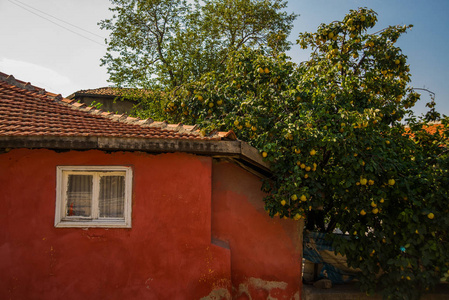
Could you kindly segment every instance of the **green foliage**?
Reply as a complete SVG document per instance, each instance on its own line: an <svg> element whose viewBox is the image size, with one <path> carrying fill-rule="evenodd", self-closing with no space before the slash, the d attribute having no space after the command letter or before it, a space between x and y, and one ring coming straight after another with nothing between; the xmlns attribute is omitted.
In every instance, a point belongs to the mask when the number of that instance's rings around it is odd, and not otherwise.
<svg viewBox="0 0 449 300"><path fill-rule="evenodd" d="M376 24L377 16L372 10L360 9L348 14L343 21L320 25L316 33L304 33L299 36L298 42L303 48L312 47L311 60L299 65L293 64L285 54L245 48L232 54L226 63L226 69L204 74L200 80L180 86L170 93L165 109L174 120L202 125L204 134L212 130L234 130L239 138L252 144L271 165L273 177L264 181L264 190L270 193L265 199L266 209L272 217L306 219L308 227L314 227L308 216L310 211L323 209L330 227L320 229L330 231L336 226L350 236L347 240L334 236L333 240L336 251L347 256L350 266L361 269L360 284L362 289L371 292L380 287L385 298L398 299L418 299L423 291L434 286L440 279L449 277L448 234L449 230L448 197L448 118L443 116L441 128L447 130L442 134L432 134L423 130L423 120L415 120L410 109L420 97L408 84L410 76L405 54L394 43L410 26L392 26L373 34L367 32Z"/></svg>
<svg viewBox="0 0 449 300"><path fill-rule="evenodd" d="M282 11L287 3L280 0L211 0L195 1L193 6L184 0L112 0L114 16L99 23L102 29L109 30L108 51L102 60L102 65L107 65L110 81L119 86L146 88L165 88L172 89L184 83L199 79L203 73L225 69L224 63L230 51L246 46L268 45L273 50L282 51L288 48L289 44L286 39L292 27L292 23L296 16Z"/></svg>

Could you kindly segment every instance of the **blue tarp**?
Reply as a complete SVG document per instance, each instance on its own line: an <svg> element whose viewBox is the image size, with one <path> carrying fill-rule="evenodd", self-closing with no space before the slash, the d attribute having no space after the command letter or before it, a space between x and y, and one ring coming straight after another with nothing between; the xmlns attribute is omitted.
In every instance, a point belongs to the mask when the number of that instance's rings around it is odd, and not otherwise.
<svg viewBox="0 0 449 300"><path fill-rule="evenodd" d="M342 270L333 265L331 261L326 261L321 254L325 251L333 252L332 246L331 242L325 239L326 233L310 232L309 234L304 236L303 257L313 263L322 264L323 266L318 275L319 279L326 278L332 281L333 284L340 284L348 282L354 279L354 272L350 273Z"/></svg>

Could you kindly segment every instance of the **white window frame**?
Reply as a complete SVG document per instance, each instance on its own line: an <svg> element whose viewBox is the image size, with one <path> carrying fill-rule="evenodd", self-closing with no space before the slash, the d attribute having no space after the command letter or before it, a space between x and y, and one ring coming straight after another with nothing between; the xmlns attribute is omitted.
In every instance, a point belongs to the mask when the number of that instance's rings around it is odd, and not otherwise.
<svg viewBox="0 0 449 300"><path fill-rule="evenodd" d="M55 221L54 226L58 228L88 228L92 227L103 228L131 228L132 198L132 168L127 166L57 166L56 187L56 200ZM121 174L125 173L125 188L124 211L124 218L98 218L98 207L92 207L92 218L78 217L79 218L67 217L65 212L66 208L68 179L69 174L91 175L105 173L109 175L114 175L114 172L120 172L115 174ZM93 193L94 193L93 198L98 193L99 185L98 181L94 180Z"/></svg>

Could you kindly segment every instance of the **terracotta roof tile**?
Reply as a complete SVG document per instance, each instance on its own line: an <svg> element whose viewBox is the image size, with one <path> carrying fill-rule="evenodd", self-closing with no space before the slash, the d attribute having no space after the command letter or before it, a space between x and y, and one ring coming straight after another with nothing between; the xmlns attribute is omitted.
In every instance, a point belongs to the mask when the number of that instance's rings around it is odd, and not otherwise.
<svg viewBox="0 0 449 300"><path fill-rule="evenodd" d="M218 133L203 138L199 133L196 126L184 126L180 124L168 124L164 122L155 122L150 119L143 120L125 115L118 115L106 112L63 98L59 95L47 92L43 89L31 85L0 72L0 136L80 136L123 137L161 139L198 139L207 140L236 139L234 132Z"/></svg>
<svg viewBox="0 0 449 300"><path fill-rule="evenodd" d="M440 122L433 122L435 123L430 123L427 125L423 125L422 128L424 131L432 135L436 134L437 133L443 136L445 129L444 125ZM413 137L416 135L412 132L411 131L409 127L406 127L405 129L407 134L408 134Z"/></svg>
<svg viewBox="0 0 449 300"><path fill-rule="evenodd" d="M79 94L99 95L116 96L121 96L123 93L123 89L114 87L100 87L102 88L91 89L81 90L74 93Z"/></svg>
<svg viewBox="0 0 449 300"><path fill-rule="evenodd" d="M81 90L75 92L68 96L67 97L67 98L72 99L82 96L98 96L115 97L119 97L124 96L128 93L130 92L137 91L139 95L140 94L144 95L148 95L152 93L150 90L134 89L130 88L108 87L100 87L100 88Z"/></svg>
<svg viewBox="0 0 449 300"><path fill-rule="evenodd" d="M433 135L436 133L441 134L443 133L444 128L443 124L439 123L435 123L428 126L424 126L423 130L424 129L427 132Z"/></svg>

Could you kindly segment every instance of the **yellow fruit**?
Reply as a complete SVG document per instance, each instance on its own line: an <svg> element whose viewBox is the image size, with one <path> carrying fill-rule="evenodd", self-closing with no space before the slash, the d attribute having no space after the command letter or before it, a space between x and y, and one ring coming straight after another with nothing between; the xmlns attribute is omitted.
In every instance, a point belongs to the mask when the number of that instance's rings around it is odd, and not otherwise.
<svg viewBox="0 0 449 300"><path fill-rule="evenodd" d="M305 179L306 177L306 179L310 176L306 173L304 176Z"/></svg>
<svg viewBox="0 0 449 300"><path fill-rule="evenodd" d="M308 166L304 169L308 172L311 170L311 167Z"/></svg>
<svg viewBox="0 0 449 300"><path fill-rule="evenodd" d="M363 178L360 180L360 184L362 185L366 185L367 183L367 179Z"/></svg>
<svg viewBox="0 0 449 300"><path fill-rule="evenodd" d="M295 148L295 153L297 154L301 153L301 150L297 148Z"/></svg>
<svg viewBox="0 0 449 300"><path fill-rule="evenodd" d="M303 202L307 201L307 197L304 195L303 194L300 198L301 201Z"/></svg>
<svg viewBox="0 0 449 300"><path fill-rule="evenodd" d="M212 103L213 102L209 103L209 107L211 108L215 105Z"/></svg>
<svg viewBox="0 0 449 300"><path fill-rule="evenodd" d="M263 153L262 151L262 155L265 159L266 158L268 154L266 154L268 153L264 151Z"/></svg>
<svg viewBox="0 0 449 300"><path fill-rule="evenodd" d="M267 75L269 72L270 72L268 68L265 68L264 71Z"/></svg>
<svg viewBox="0 0 449 300"><path fill-rule="evenodd" d="M395 184L395 180L393 179L389 179L388 182L389 185L392 186Z"/></svg>
<svg viewBox="0 0 449 300"><path fill-rule="evenodd" d="M307 166L303 163L300 165L301 169L303 169Z"/></svg>
<svg viewBox="0 0 449 300"><path fill-rule="evenodd" d="M198 95L197 98L199 101L203 101L203 97L200 95Z"/></svg>
<svg viewBox="0 0 449 300"><path fill-rule="evenodd" d="M426 216L430 219L434 219L434 214L432 213L430 213Z"/></svg>
<svg viewBox="0 0 449 300"><path fill-rule="evenodd" d="M235 126L238 126L239 125L239 121L237 120L235 120L234 123Z"/></svg>
<svg viewBox="0 0 449 300"><path fill-rule="evenodd" d="M257 127L253 126L251 128L252 131L256 131L257 129Z"/></svg>
<svg viewBox="0 0 449 300"><path fill-rule="evenodd" d="M286 202L285 200L282 200L281 203L282 206L285 206Z"/></svg>
<svg viewBox="0 0 449 300"><path fill-rule="evenodd" d="M370 185L374 185L374 181L373 180L369 180L368 183Z"/></svg>
<svg viewBox="0 0 449 300"><path fill-rule="evenodd" d="M366 215L366 212L362 209L360 212L360 213L362 216Z"/></svg>
<svg viewBox="0 0 449 300"><path fill-rule="evenodd" d="M373 214L377 214L379 211L379 209L378 208L374 208L372 211Z"/></svg>
<svg viewBox="0 0 449 300"><path fill-rule="evenodd" d="M332 32L331 31L328 35L328 36L331 40L334 36L334 33Z"/></svg>
<svg viewBox="0 0 449 300"><path fill-rule="evenodd" d="M377 207L377 204L373 201L372 200L371 205L373 208Z"/></svg>
<svg viewBox="0 0 449 300"><path fill-rule="evenodd" d="M296 201L298 199L296 194L294 194L291 196L291 200Z"/></svg>
<svg viewBox="0 0 449 300"><path fill-rule="evenodd" d="M384 199L382 197L379 201L380 203L384 203Z"/></svg>
<svg viewBox="0 0 449 300"><path fill-rule="evenodd" d="M316 152L313 148L310 152L310 155L313 156L317 153Z"/></svg>
<svg viewBox="0 0 449 300"><path fill-rule="evenodd" d="M217 103L218 106L221 106L223 102L222 100L218 100Z"/></svg>
<svg viewBox="0 0 449 300"><path fill-rule="evenodd" d="M298 213L294 216L294 220L300 220L302 216Z"/></svg>
<svg viewBox="0 0 449 300"><path fill-rule="evenodd" d="M395 62L396 65L399 65L400 64L400 60L398 59L396 59Z"/></svg>

